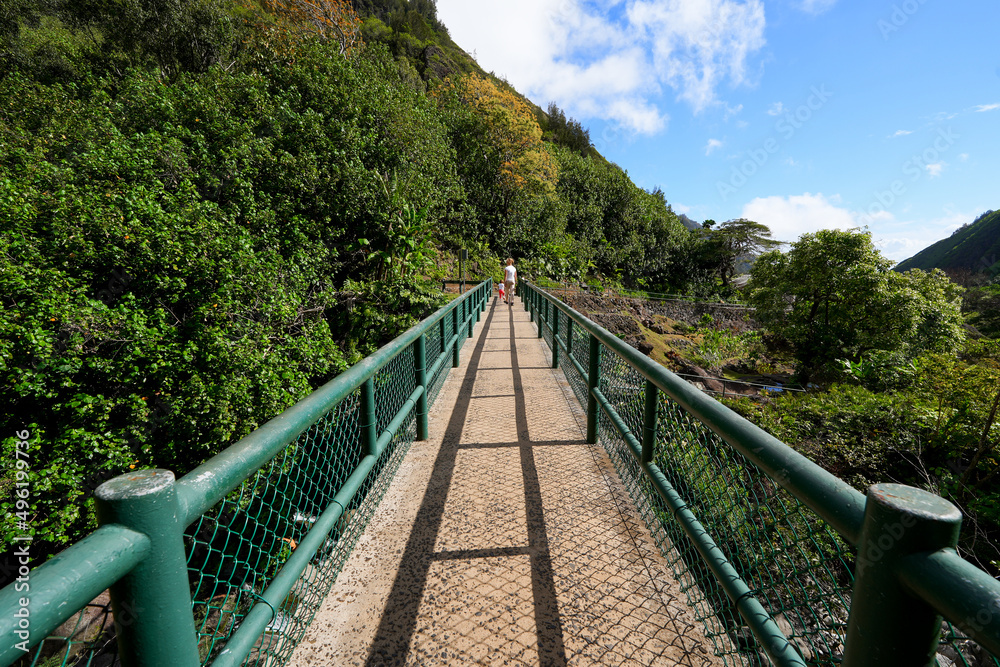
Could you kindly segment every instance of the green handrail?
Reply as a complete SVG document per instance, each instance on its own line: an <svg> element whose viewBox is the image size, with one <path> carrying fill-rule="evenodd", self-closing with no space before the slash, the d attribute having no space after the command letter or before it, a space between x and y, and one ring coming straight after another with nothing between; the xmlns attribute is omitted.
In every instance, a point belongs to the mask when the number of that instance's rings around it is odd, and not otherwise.
<svg viewBox="0 0 1000 667"><path fill-rule="evenodd" d="M196 637L191 632L192 594L171 588L170 597L181 596L184 618L176 618L176 599L164 608L156 590L162 579L187 570L181 533L165 524L186 527L203 517L235 490L265 469L360 388L373 389L374 378L412 350L412 368L392 371L383 383L415 386L381 428L368 448L294 549L247 612L211 664L242 664L321 549L327 549L331 533L339 526L361 490L372 483L372 473L405 424L413 424L415 439L427 438L426 416L432 384L442 381L447 369L458 365L458 352L492 295L492 281L487 279L230 447L175 482L169 471L138 471L113 479L98 489L105 525L30 573L30 622L24 644L15 640L0 646L0 663L5 666L24 656L23 647L37 644L109 586L118 620L139 599L160 613L136 614L137 619L116 626L121 664L164 667L199 663ZM24 594L13 583L0 591L0 636L17 638L21 623L14 614ZM436 335L438 351L427 369L427 335ZM444 339L450 323L451 335Z"/></svg>
<svg viewBox="0 0 1000 667"><path fill-rule="evenodd" d="M0 663L8 665L26 654L18 645L27 642L25 647L34 646L50 634L71 616L129 572L149 554L150 541L144 534L116 525L107 525L100 528L30 572L25 581L27 587L19 587L17 581L0 590L0 637L5 638L0 648ZM20 598L29 599L27 628L22 628L17 612L21 609Z"/></svg>
<svg viewBox="0 0 1000 667"><path fill-rule="evenodd" d="M961 558L954 550L960 515L950 502L922 491L893 484L874 485L866 496L767 433L693 387L550 294L523 280L525 306L553 351L553 362L562 361L568 377L578 376L579 396L587 405L589 442L597 442L608 431L599 431L597 414L603 414L614 438L623 440L634 464L670 512L657 520L676 521L717 582L736 606L758 644L775 664L805 664L798 654L804 639L797 630L795 642L786 637L767 608L783 608L758 602L769 598L770 590L749 587L715 541L711 529L700 521L693 506L701 504L697 498L681 496L656 461L660 423L670 410L681 409L688 420L730 447L733 454L720 453L727 459L736 453L833 528L846 542L858 548L842 664L848 666L930 664L936 649L942 615L992 652L1000 653L1000 582ZM626 395L642 393L644 399L623 399L622 409L642 412L629 422L602 390L607 381L602 370L605 355L615 358L646 380L644 386L631 382ZM573 341L577 332L591 341L588 368L575 358ZM792 523L785 532L794 533L803 526ZM683 451L688 440L671 445Z"/></svg>

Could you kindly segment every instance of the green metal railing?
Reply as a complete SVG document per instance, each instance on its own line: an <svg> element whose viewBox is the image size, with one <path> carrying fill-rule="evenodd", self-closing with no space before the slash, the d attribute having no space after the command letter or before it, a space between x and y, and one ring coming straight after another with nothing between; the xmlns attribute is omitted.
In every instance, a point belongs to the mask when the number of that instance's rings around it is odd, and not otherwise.
<svg viewBox="0 0 1000 667"><path fill-rule="evenodd" d="M303 635L387 487L411 441L427 439L429 409L492 295L492 281L486 280L237 443L178 480L166 470L137 471L103 484L96 493L101 528L29 573L30 595L12 584L0 592L0 664L65 665L109 664L98 654L116 650L123 666L176 667L284 664ZM117 642L109 641L110 632L100 631L80 638L81 611L110 586ZM26 621L14 615L21 597L30 596ZM52 635L69 618L69 629Z"/></svg>
<svg viewBox="0 0 1000 667"><path fill-rule="evenodd" d="M994 656L1000 653L1000 582L961 558L955 549L962 515L952 504L930 493L896 484L874 485L866 496L693 387L551 295L522 280L518 291L551 351L553 368L560 365L587 414L587 441L603 444L678 578L717 655L730 665L844 665L848 667L933 665L939 642L951 644L962 664L1000 664Z"/></svg>

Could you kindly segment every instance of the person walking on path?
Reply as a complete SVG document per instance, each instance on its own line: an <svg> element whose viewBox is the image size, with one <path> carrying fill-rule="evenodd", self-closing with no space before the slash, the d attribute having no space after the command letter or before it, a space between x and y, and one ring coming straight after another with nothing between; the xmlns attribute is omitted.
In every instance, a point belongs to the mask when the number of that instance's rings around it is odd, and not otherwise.
<svg viewBox="0 0 1000 667"><path fill-rule="evenodd" d="M508 305L512 303L513 295L513 289L516 283L516 268L514 267L512 258L508 258L506 261L504 285L505 283L506 301Z"/></svg>

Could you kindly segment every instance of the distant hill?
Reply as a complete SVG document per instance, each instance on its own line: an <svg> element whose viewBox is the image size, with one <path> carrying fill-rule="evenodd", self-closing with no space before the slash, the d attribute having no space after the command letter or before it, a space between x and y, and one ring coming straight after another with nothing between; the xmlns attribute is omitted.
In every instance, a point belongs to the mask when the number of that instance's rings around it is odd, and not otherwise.
<svg viewBox="0 0 1000 667"><path fill-rule="evenodd" d="M982 271L993 273L1000 271L1000 210L996 211L987 211L970 224L964 225L947 238L937 242L896 266L894 270L901 271L916 268L927 270L934 268L946 270L967 270L975 272Z"/></svg>
<svg viewBox="0 0 1000 667"><path fill-rule="evenodd" d="M703 228L702 223L697 222L693 220L683 213L677 216L679 219L686 228L690 230L701 229Z"/></svg>

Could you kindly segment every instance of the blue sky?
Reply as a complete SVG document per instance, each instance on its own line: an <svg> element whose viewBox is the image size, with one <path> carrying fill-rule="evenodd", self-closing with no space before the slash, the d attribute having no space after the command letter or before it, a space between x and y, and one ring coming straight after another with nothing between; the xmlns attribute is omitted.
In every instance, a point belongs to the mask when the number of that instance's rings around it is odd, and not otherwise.
<svg viewBox="0 0 1000 667"><path fill-rule="evenodd" d="M457 44L544 109L551 100L589 129L594 145L645 189L662 188L674 209L697 220L747 217L771 226L775 237L788 242L816 229L867 226L885 255L899 262L988 210L1000 207L1000 51L995 47L1000 27L1000 1L917 0L864 2L840 0L511 0L501 3L478 0L437 0L438 14Z"/></svg>

